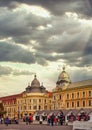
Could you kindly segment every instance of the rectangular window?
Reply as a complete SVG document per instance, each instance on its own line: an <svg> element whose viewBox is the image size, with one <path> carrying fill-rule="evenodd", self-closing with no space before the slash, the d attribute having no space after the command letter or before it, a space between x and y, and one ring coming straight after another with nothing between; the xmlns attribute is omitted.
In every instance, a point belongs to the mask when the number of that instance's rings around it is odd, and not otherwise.
<svg viewBox="0 0 92 130"><path fill-rule="evenodd" d="M41 106L39 106L39 111L41 108Z"/></svg>
<svg viewBox="0 0 92 130"><path fill-rule="evenodd" d="M44 101L46 104L46 99Z"/></svg>
<svg viewBox="0 0 92 130"><path fill-rule="evenodd" d="M85 101L83 101L83 107L85 107Z"/></svg>
<svg viewBox="0 0 92 130"><path fill-rule="evenodd" d="M33 103L37 103L37 100L35 99L33 99Z"/></svg>
<svg viewBox="0 0 92 130"><path fill-rule="evenodd" d="M67 108L69 108L69 102L67 102Z"/></svg>
<svg viewBox="0 0 92 130"><path fill-rule="evenodd" d="M39 99L39 102L41 102L41 99Z"/></svg>
<svg viewBox="0 0 92 130"><path fill-rule="evenodd" d="M77 98L79 98L79 92L77 92Z"/></svg>
<svg viewBox="0 0 92 130"><path fill-rule="evenodd" d="M72 107L74 107L74 102L72 102Z"/></svg>
<svg viewBox="0 0 92 130"><path fill-rule="evenodd" d="M69 99L69 94L67 94L67 99Z"/></svg>
<svg viewBox="0 0 92 130"><path fill-rule="evenodd" d="M83 97L85 97L85 92L83 92Z"/></svg>
<svg viewBox="0 0 92 130"><path fill-rule="evenodd" d="M77 107L81 106L80 105L78 100L77 103Z"/></svg>
<svg viewBox="0 0 92 130"><path fill-rule="evenodd" d="M33 109L36 110L37 108L37 106L33 106Z"/></svg>
<svg viewBox="0 0 92 130"><path fill-rule="evenodd" d="M24 106L24 110L26 110L26 106Z"/></svg>
<svg viewBox="0 0 92 130"><path fill-rule="evenodd" d="M56 98L57 97L53 96L53 99L56 100Z"/></svg>
<svg viewBox="0 0 92 130"><path fill-rule="evenodd" d="M74 99L74 93L72 93L72 99Z"/></svg>
<svg viewBox="0 0 92 130"><path fill-rule="evenodd" d="M89 97L91 97L91 91L89 91Z"/></svg>
<svg viewBox="0 0 92 130"><path fill-rule="evenodd" d="M89 105L90 107L91 105L91 100L88 101Z"/></svg>
<svg viewBox="0 0 92 130"><path fill-rule="evenodd" d="M61 100L61 96L60 94L60 98Z"/></svg>
<svg viewBox="0 0 92 130"><path fill-rule="evenodd" d="M44 106L44 109L47 110L47 106Z"/></svg>

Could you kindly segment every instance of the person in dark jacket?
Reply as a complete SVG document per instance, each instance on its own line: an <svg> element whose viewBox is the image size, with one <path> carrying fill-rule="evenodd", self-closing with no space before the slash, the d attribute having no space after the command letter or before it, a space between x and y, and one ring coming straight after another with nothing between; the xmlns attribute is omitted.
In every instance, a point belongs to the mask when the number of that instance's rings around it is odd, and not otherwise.
<svg viewBox="0 0 92 130"><path fill-rule="evenodd" d="M63 126L64 116L63 112L60 112L59 118L61 126L62 124Z"/></svg>
<svg viewBox="0 0 92 130"><path fill-rule="evenodd" d="M8 127L9 122L9 118L7 116L5 119L5 123Z"/></svg>
<svg viewBox="0 0 92 130"><path fill-rule="evenodd" d="M55 116L53 112L50 118L51 120L51 124L53 127L54 121Z"/></svg>

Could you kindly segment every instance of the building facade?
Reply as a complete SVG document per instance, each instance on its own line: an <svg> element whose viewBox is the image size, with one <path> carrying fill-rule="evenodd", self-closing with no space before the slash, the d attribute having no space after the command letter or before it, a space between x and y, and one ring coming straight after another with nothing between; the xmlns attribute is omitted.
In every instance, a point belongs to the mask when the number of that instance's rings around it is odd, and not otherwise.
<svg viewBox="0 0 92 130"><path fill-rule="evenodd" d="M9 96L1 97L0 99L0 103L1 101L4 107L4 111L7 113L3 116L7 117L6 116L12 117L10 118L17 117L18 113L17 106L17 98L22 96L22 94L18 94Z"/></svg>
<svg viewBox="0 0 92 130"><path fill-rule="evenodd" d="M40 83L37 78L35 74L33 81L31 82L31 86L29 83L28 86L25 91L21 94L9 96L4 97L0 98L0 101L2 101L4 108L5 111L7 112L5 116L10 116L8 117L12 118L16 117L21 118L26 114L31 114L29 113L33 114L37 111L46 110L51 110L51 105L50 107L51 101L51 99L52 93L47 91L45 87L42 85L44 84L40 85Z"/></svg>
<svg viewBox="0 0 92 130"><path fill-rule="evenodd" d="M58 78L58 80L56 84L56 86L53 90L53 96L52 101L53 105L52 109L68 109L66 110L71 109L75 109L88 108L92 108L92 79L90 80L86 80L72 83L68 74L65 70L65 68L63 68L63 70L60 74Z"/></svg>
<svg viewBox="0 0 92 130"><path fill-rule="evenodd" d="M56 83L56 87L51 91L53 92L48 92L44 86L43 85L40 85L40 83L35 75L33 80L32 80L31 84L28 84L28 85L25 90L25 91L20 94L10 96L2 97L1 96L0 101L2 101L4 108L5 111L7 112L6 115L12 118L16 116L16 117L21 118L26 114L30 114L30 113L34 114L37 111L43 111L58 110L58 111L61 110L69 111L74 110L78 111L79 110L81 111L82 109L91 110L92 108L92 79L88 80L81 81L72 83L69 75L66 71L64 66L63 69L61 73L59 74L58 79Z"/></svg>

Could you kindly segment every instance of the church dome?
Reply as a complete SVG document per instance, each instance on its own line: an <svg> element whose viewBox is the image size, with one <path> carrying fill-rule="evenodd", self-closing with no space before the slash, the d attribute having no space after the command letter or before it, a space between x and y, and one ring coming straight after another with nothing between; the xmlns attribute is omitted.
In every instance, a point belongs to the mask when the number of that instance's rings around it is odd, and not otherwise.
<svg viewBox="0 0 92 130"><path fill-rule="evenodd" d="M63 70L60 74L58 78L58 81L63 81L71 83L69 82L71 82L70 78L68 74L65 70L65 67L63 67Z"/></svg>
<svg viewBox="0 0 92 130"><path fill-rule="evenodd" d="M34 79L31 83L31 87L40 87L40 83L37 79L35 74Z"/></svg>

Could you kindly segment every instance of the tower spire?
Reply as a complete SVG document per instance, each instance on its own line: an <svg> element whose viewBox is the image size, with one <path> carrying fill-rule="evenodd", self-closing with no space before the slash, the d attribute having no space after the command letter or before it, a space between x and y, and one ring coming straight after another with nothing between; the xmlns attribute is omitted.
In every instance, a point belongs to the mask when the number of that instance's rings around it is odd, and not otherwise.
<svg viewBox="0 0 92 130"><path fill-rule="evenodd" d="M63 66L63 71L65 71L65 66Z"/></svg>
<svg viewBox="0 0 92 130"><path fill-rule="evenodd" d="M36 78L37 77L35 72L34 78Z"/></svg>

